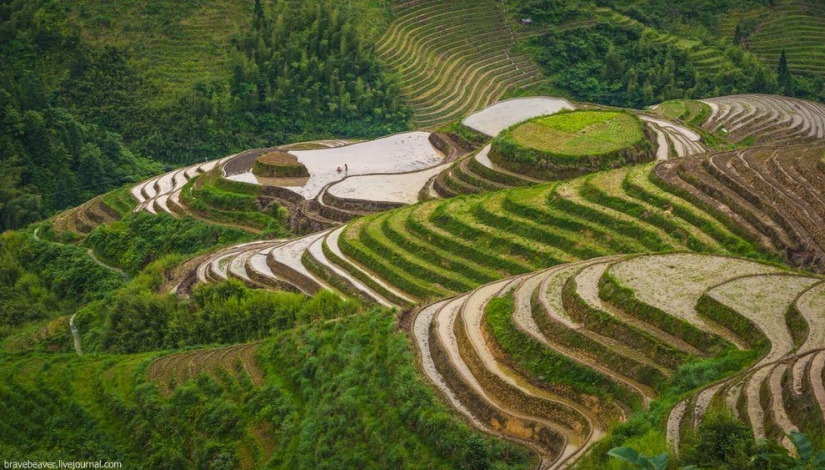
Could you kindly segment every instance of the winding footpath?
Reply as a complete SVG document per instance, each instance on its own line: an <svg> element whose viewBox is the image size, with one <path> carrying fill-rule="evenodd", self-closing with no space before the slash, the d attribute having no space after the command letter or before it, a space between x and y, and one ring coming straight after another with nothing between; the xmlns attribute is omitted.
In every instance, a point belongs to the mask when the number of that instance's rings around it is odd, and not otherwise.
<svg viewBox="0 0 825 470"><path fill-rule="evenodd" d="M73 341L75 352L80 356L84 355L83 354L81 346L81 342L78 330L74 322L76 314L73 314L70 318L69 322L71 331L73 336Z"/></svg>

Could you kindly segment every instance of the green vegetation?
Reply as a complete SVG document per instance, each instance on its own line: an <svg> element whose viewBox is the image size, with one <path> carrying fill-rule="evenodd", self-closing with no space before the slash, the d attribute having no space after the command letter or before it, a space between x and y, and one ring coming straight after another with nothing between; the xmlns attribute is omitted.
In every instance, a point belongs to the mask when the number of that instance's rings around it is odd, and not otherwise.
<svg viewBox="0 0 825 470"><path fill-rule="evenodd" d="M0 398L8 406L0 449L5 457L18 460L48 458L121 461L125 467L160 468L257 468L268 466L296 468L435 467L504 468L529 468L533 463L527 453L518 447L480 436L452 416L414 371L408 346L402 334L394 331L394 318L386 312L376 311L330 323L321 322L281 332L261 344L256 360L264 375L264 385L255 388L245 374L214 379L205 375L180 385L166 398L145 376L145 365L158 354L70 356L64 355L3 356L0 360Z"/></svg>
<svg viewBox="0 0 825 470"><path fill-rule="evenodd" d="M13 1L0 6L0 106L4 117L0 123L0 151L5 157L0 165L0 230L22 227L99 194L162 170L149 159L175 165L219 157L243 149L324 137L371 137L405 130L411 114L401 100L393 78L386 74L367 45L376 34L377 23L356 23L355 18L382 18L384 9L365 0L341 5L322 0L294 4L282 2L254 11L253 6L225 5L210 1L173 4L132 1L114 6L97 2L64 3L53 0Z"/></svg>
<svg viewBox="0 0 825 470"><path fill-rule="evenodd" d="M658 105L655 111L672 120L680 120L688 124L698 127L707 120L711 113L710 107L706 104L701 102L689 100L669 100Z"/></svg>
<svg viewBox="0 0 825 470"><path fill-rule="evenodd" d="M272 334L298 325L352 315L362 310L357 303L343 299L330 292L322 292L311 298L299 294L246 289L238 280L214 286L200 286L194 290L190 301L184 301L165 293L156 293L161 285L164 265L179 259L167 258L161 262L151 265L129 285L113 294L103 301L92 303L78 312L76 323L81 331L84 352L96 352L134 353L206 344L237 344L267 338Z"/></svg>
<svg viewBox="0 0 825 470"><path fill-rule="evenodd" d="M186 208L186 213L210 223L241 230L250 233L277 236L288 236L287 226L288 210L277 200L261 197L263 186L237 182L222 178L216 170L189 182L182 188L180 200Z"/></svg>
<svg viewBox="0 0 825 470"><path fill-rule="evenodd" d="M574 156L599 155L619 150L639 142L644 136L641 124L631 116L626 113L581 111L540 118L517 126L510 130L510 135L513 141L523 146L536 148L543 151Z"/></svg>
<svg viewBox="0 0 825 470"><path fill-rule="evenodd" d="M113 265L121 267L131 274L135 274L152 262L170 254L189 256L205 251L212 247L249 240L249 236L240 230L207 224L191 218L174 218L166 214L153 215L142 212L117 222L99 227L86 239L85 244L94 250L98 257Z"/></svg>
<svg viewBox="0 0 825 470"><path fill-rule="evenodd" d="M81 304L104 297L107 293L120 287L123 283L122 277L111 270L96 264L88 255L85 249L74 246L57 244L38 240L19 232L10 232L2 236L2 251L11 268L16 262L24 269L36 275L50 290L60 293L60 297L69 300L75 304Z"/></svg>
<svg viewBox="0 0 825 470"><path fill-rule="evenodd" d="M572 111L535 119L509 128L493 140L489 158L503 167L522 174L538 174L547 179L562 179L600 170L653 160L653 147L646 135L644 126L637 117L623 112L595 111Z"/></svg>
<svg viewBox="0 0 825 470"><path fill-rule="evenodd" d="M69 245L62 245L36 240L26 234L18 232L6 232L0 238L0 341L6 351L33 348L37 348L40 342L49 350L67 350L70 344L59 332L65 332L67 325L59 322L60 318L73 313L78 306L103 298L110 292L124 285L124 279L116 273L95 263L87 254L85 249ZM58 334L58 339L49 337Z"/></svg>
<svg viewBox="0 0 825 470"><path fill-rule="evenodd" d="M618 253L692 250L764 258L754 244L736 235L715 215L653 184L649 179L652 166L614 170L555 184L549 184L479 195L463 196L365 217L350 224L338 241L343 252L412 296L420 298L437 298L446 293L460 293L496 278L533 271L561 263Z"/></svg>
<svg viewBox="0 0 825 470"><path fill-rule="evenodd" d="M680 454L680 461L685 462L690 462L703 467L709 467L723 469L753 469L763 467L764 463L756 459L757 453L757 446L753 439L751 430L746 424L727 413L715 411L708 414L695 432L691 433L687 436L685 448Z"/></svg>
<svg viewBox="0 0 825 470"><path fill-rule="evenodd" d="M393 8L396 17L377 42L376 51L389 70L400 78L400 92L415 110L417 126L430 128L448 123L495 102L507 93L540 83L544 78L530 59L515 50L518 37L513 34L513 26L504 20L501 3L491 0L472 2L461 0L425 0L402 3Z"/></svg>

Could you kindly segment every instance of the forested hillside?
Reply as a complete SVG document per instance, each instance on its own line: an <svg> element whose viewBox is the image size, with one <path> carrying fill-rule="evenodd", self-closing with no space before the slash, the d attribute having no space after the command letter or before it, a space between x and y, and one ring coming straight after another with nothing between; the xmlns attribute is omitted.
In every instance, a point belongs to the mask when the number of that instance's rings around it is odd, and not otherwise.
<svg viewBox="0 0 825 470"><path fill-rule="evenodd" d="M825 456L825 411L825 3L821 0L342 0L75 0L0 0L0 406L0 457L13 461L119 460L125 468L180 469L327 468L626 469L617 457L659 467L777 469Z"/></svg>
<svg viewBox="0 0 825 470"><path fill-rule="evenodd" d="M0 56L2 80L0 138L3 174L0 190L0 229L22 227L59 209L77 205L97 194L160 171L162 165L170 166L208 159L249 148L331 136L368 137L406 130L410 114L369 46L377 24L355 21L380 14L381 9L366 2L261 2L224 9L216 2L186 2L166 5L158 2L125 2L114 5L94 2L67 3L49 0L7 2L0 6ZM209 18L224 25L215 31L203 26Z"/></svg>
<svg viewBox="0 0 825 470"><path fill-rule="evenodd" d="M818 100L825 98L825 78L815 62L821 54L821 32L816 24L822 24L824 11L820 2L791 0L777 1L714 2L701 0L670 2L651 0L639 2L571 2L533 0L521 2L510 2L514 12L513 19L530 18L534 23L525 29L523 46L541 66L553 87L570 93L576 99L637 108L676 98L694 98L742 93L778 93ZM788 59L784 74L780 69L780 52L787 49ZM771 26L776 22L774 16L782 19L787 28ZM802 26L789 26L794 22L801 22Z"/></svg>

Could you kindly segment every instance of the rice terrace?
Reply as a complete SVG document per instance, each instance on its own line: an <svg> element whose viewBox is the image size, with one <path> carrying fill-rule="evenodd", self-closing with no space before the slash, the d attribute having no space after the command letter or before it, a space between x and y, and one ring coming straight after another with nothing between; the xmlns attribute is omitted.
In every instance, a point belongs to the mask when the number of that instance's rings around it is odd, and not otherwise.
<svg viewBox="0 0 825 470"><path fill-rule="evenodd" d="M0 5L0 337L0 454L7 466L42 462L116 462L124 468L335 468L744 469L825 468L825 55L825 5L813 0L714 2L495 0L166 2L12 1Z"/></svg>

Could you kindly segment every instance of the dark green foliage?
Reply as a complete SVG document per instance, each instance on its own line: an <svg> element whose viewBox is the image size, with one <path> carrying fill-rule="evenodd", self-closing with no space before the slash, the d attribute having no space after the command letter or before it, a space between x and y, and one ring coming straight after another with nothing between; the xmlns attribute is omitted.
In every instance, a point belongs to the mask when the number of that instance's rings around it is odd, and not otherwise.
<svg viewBox="0 0 825 470"><path fill-rule="evenodd" d="M753 19L746 19L737 23L734 34L733 40L735 44L745 47L748 45L749 39L752 33L754 33L757 27L757 22Z"/></svg>
<svg viewBox="0 0 825 470"><path fill-rule="evenodd" d="M12 269L16 262L23 269L36 275L48 289L59 294L61 298L68 299L72 302L81 304L104 297L107 293L121 287L124 282L123 277L111 270L96 264L83 248L40 241L18 232L5 233L0 241L0 250L8 264L3 262L3 269Z"/></svg>
<svg viewBox="0 0 825 470"><path fill-rule="evenodd" d="M15 253L23 241L21 236L15 237L11 234L6 234L0 240L0 323L3 333L8 331L13 327L31 321L48 318L61 310L62 306L54 292L50 291L36 275L26 272L16 257Z"/></svg>
<svg viewBox="0 0 825 470"><path fill-rule="evenodd" d="M388 311L376 310L334 322L321 322L280 333L261 344L256 362L264 373L264 384L255 388L245 374L220 374L215 378L204 375L177 386L171 395L163 396L153 382L146 383L145 368L152 356L7 356L0 358L0 399L8 408L0 425L0 454L9 459L121 460L125 468L239 468L241 461L255 468L528 468L534 465L530 454L518 446L478 435L450 413L415 371L408 343L403 334L395 331L395 319ZM232 299L231 287L208 297Z"/></svg>
<svg viewBox="0 0 825 470"><path fill-rule="evenodd" d="M215 225L209 225L189 217L174 218L166 214L153 215L141 212L112 224L100 226L86 239L85 244L93 249L100 258L129 272L134 274L150 263L167 254L192 255L217 245L229 244L247 240L249 235L237 229L223 227Z"/></svg>
<svg viewBox="0 0 825 470"><path fill-rule="evenodd" d="M470 461L474 468L488 468L492 466L530 466L529 456L514 446L478 437L441 410L442 406L411 366L412 360L406 338L394 330L394 318L382 311L353 317L341 322L295 330L277 338L267 356L274 372L286 365L283 375L291 383L303 403L303 420L292 429L293 449L277 453L279 463L290 468L334 468L465 467Z"/></svg>
<svg viewBox="0 0 825 470"><path fill-rule="evenodd" d="M756 455L756 447L750 427L741 421L724 412L708 412L695 432L687 433L680 455L680 462L696 464L702 468L716 468L721 470L748 469L762 468L761 463L752 458Z"/></svg>
<svg viewBox="0 0 825 470"><path fill-rule="evenodd" d="M90 305L78 314L78 324L82 331L91 331L84 338L84 348L88 350L95 347L111 352L128 353L174 348L200 344L226 344L246 342L263 338L296 325L351 315L361 310L357 302L344 300L333 293L324 291L311 298L300 294L251 290L235 280L213 286L200 286L195 289L189 302L185 302L172 295L154 293L162 280L160 266L154 265L148 269L128 287L119 291L106 301Z"/></svg>
<svg viewBox="0 0 825 470"><path fill-rule="evenodd" d="M259 129L276 129L283 135L313 132L335 135L364 136L393 133L405 129L412 114L402 103L396 82L382 71L359 29L367 25L358 25L354 10L326 0L318 0L310 2L280 2L275 5L270 15L256 20L253 29L237 41L238 52L230 85L231 94L238 104L238 112L247 113Z"/></svg>
<svg viewBox="0 0 825 470"><path fill-rule="evenodd" d="M8 350L17 350L33 347L37 349L54 351L71 346L59 334L60 327L56 330L48 326L58 317L72 314L78 306L102 297L124 284L124 278L117 273L96 264L81 247L39 241L21 232L7 232L0 237L0 339L8 340L4 346ZM43 334L47 331L57 332L57 336L51 338Z"/></svg>
<svg viewBox="0 0 825 470"><path fill-rule="evenodd" d="M102 67L113 59L112 67L119 67L115 56L106 51L95 57L84 47L79 45L79 37L54 24L63 13L63 7L57 2L6 2L0 10L0 136L0 230L20 228L57 210L80 204L93 196L115 188L136 177L158 171L159 167L135 156L123 146L111 123L129 119L126 93L116 93L108 86L115 82L102 80L102 72L89 79L94 84L85 91L75 89L68 83L56 84L57 70L78 70L88 62ZM87 98L99 107L101 116L94 116L93 112L77 114L71 103L54 99L53 91L64 86L80 94L95 93Z"/></svg>
<svg viewBox="0 0 825 470"><path fill-rule="evenodd" d="M520 18L528 18L532 20L536 26L544 24L556 24L574 20L586 13L574 3L564 0L523 0L518 2L516 6L518 14Z"/></svg>
<svg viewBox="0 0 825 470"><path fill-rule="evenodd" d="M0 401L5 407L3 422L0 426L0 453L7 460L25 460L23 459L54 461L61 459L67 461L91 460L120 461L127 457L119 447L117 441L105 433L105 428L89 409L76 403L71 396L66 396L55 384L44 381L34 386L3 380L0 384Z"/></svg>
<svg viewBox="0 0 825 470"><path fill-rule="evenodd" d="M641 107L670 99L772 91L770 72L764 66L749 56L731 52L729 59L738 64L735 70L723 70L714 76L697 72L695 64L685 49L666 43L656 44L645 38L641 29L602 22L593 26L563 30L555 30L529 40L527 46L547 74L554 77L555 85L570 91L576 99L625 107Z"/></svg>
<svg viewBox="0 0 825 470"><path fill-rule="evenodd" d="M777 68L777 79L782 93L787 96L794 96L793 76L789 69L784 49L780 56Z"/></svg>
<svg viewBox="0 0 825 470"><path fill-rule="evenodd" d="M680 24L695 25L702 25L713 29L718 26L718 15L729 11L735 8L747 8L752 6L769 4L772 0L686 0L678 2L672 2L665 0L644 0L639 2L622 2L630 5L620 9L626 14L643 23L658 27L671 28ZM596 0L597 4L614 7L616 2L604 0Z"/></svg>

